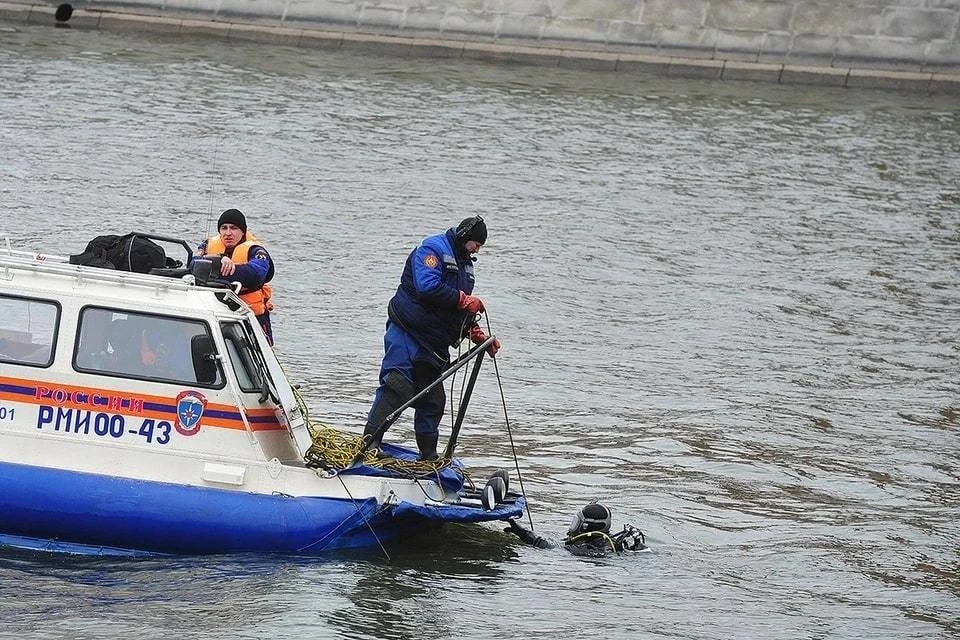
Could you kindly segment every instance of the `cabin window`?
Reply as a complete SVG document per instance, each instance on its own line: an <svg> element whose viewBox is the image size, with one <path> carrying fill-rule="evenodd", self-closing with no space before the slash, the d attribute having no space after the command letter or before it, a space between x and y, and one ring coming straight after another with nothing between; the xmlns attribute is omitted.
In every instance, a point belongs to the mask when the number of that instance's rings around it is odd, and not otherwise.
<svg viewBox="0 0 960 640"><path fill-rule="evenodd" d="M42 367L47 367L52 364L61 308L56 302L9 296L0 296L0 362Z"/></svg>
<svg viewBox="0 0 960 640"><path fill-rule="evenodd" d="M240 323L222 323L221 328L224 336L228 355L235 371L239 386L243 392L260 392L261 388L260 378L251 349L250 343Z"/></svg>
<svg viewBox="0 0 960 640"><path fill-rule="evenodd" d="M224 383L222 369L217 361L214 343L206 323L196 320L144 314L94 307L85 307L80 313L77 346L74 356L74 368L78 371L196 386L222 387Z"/></svg>

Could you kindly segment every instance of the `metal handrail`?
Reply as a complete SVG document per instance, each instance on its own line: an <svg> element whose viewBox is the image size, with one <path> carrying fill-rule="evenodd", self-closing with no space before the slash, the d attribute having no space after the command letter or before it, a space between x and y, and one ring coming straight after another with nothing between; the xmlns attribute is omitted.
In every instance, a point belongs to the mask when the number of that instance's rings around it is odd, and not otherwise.
<svg viewBox="0 0 960 640"><path fill-rule="evenodd" d="M29 262L15 256L11 259L0 253L0 267L39 273L50 273L74 277L81 280L96 281L110 283L133 284L151 288L161 287L185 291L200 288L185 280L135 272L119 271L59 262L46 263L46 256L42 256L39 261L35 259L39 254L26 254L34 257L34 262Z"/></svg>
<svg viewBox="0 0 960 640"><path fill-rule="evenodd" d="M457 434L462 423L462 415L465 411L479 367L486 350L495 340L495 336L490 336L483 342L476 345L465 354L449 365L438 377L386 417L377 427L371 437L366 439L357 453L345 469L349 470L355 468L361 464L365 453L386 431L400 416L402 412L428 393L435 387L440 384L473 359L477 359L477 364L471 376L469 389L462 400L459 413L461 414L456 425ZM452 433L453 445L448 444L448 454L452 454L456 439L456 435Z"/></svg>

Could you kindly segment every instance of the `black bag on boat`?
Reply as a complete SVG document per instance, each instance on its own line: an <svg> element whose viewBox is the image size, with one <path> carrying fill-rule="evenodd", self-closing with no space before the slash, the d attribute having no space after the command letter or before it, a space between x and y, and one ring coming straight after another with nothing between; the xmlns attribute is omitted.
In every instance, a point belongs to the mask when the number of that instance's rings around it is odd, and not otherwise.
<svg viewBox="0 0 960 640"><path fill-rule="evenodd" d="M148 238L136 233L131 233L123 236L111 235L99 236L89 241L83 253L70 256L69 263L75 264L143 273L149 273L151 269L172 266L173 261L167 258L163 248Z"/></svg>

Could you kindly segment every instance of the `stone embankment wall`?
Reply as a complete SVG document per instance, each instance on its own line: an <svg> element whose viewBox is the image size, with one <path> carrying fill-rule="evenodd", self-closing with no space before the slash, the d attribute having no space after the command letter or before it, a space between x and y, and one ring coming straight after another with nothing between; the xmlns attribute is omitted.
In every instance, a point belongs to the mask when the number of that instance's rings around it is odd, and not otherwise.
<svg viewBox="0 0 960 640"><path fill-rule="evenodd" d="M960 92L960 0L82 0L60 9L60 22L81 28L165 31L316 47L365 48L395 55L420 55L518 61L542 65L700 77ZM58 3L29 4L0 2L0 21L53 22Z"/></svg>

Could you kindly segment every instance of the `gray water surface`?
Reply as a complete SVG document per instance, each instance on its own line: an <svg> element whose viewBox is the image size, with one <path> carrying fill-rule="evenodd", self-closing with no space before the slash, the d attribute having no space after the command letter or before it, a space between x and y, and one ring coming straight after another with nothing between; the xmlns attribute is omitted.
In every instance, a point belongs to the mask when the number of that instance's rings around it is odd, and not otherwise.
<svg viewBox="0 0 960 640"><path fill-rule="evenodd" d="M478 289L504 350L482 373L458 451L482 481L491 469L519 464L537 532L559 539L576 508L595 497L646 532L653 554L594 560L525 547L493 526L461 527L366 553L318 559L236 557L122 560L10 555L0 558L0 636L23 638L710 638L952 638L960 636L960 458L957 453L960 304L960 107L954 99L877 92L692 81L431 60L410 60L217 42L33 28L0 32L0 230L17 246L59 254L78 253L93 235L141 230L198 241L211 232L221 209L240 207L277 262L275 330L279 355L319 421L359 431L377 381L385 308L411 247L469 215L483 214L491 234L478 260ZM411 441L409 417L391 428L387 439Z"/></svg>

